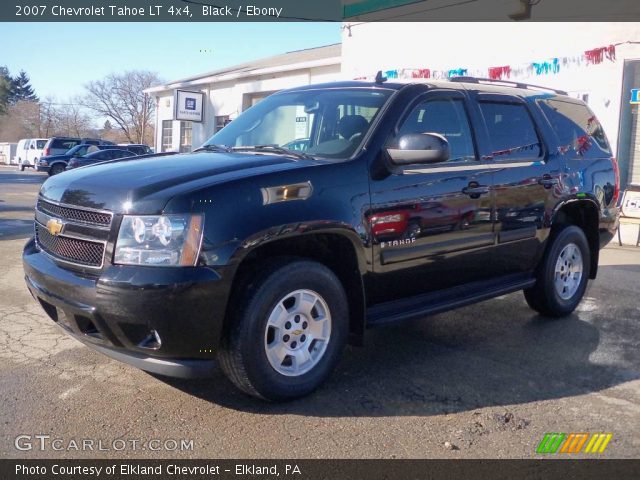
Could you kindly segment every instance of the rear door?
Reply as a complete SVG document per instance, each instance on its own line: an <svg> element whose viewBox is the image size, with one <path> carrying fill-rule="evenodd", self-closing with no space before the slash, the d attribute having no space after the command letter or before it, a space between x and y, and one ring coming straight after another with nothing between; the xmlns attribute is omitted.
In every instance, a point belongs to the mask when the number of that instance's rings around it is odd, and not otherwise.
<svg viewBox="0 0 640 480"><path fill-rule="evenodd" d="M492 184L492 163L478 158L465 95L459 91L442 89L429 92L419 97L407 111L388 144L407 133L439 133L447 138L451 153L449 161L436 164L407 166L382 179L371 178L371 207L367 217L373 243L373 257L375 279L372 297L376 303L441 289L484 278L490 274L486 266L494 241L491 218L492 201L490 191Z"/></svg>
<svg viewBox="0 0 640 480"><path fill-rule="evenodd" d="M497 243L493 260L497 273L506 274L525 272L533 269L542 253L542 245L548 233L546 219L557 202L553 200L561 173L561 163L556 152L550 152L534 119L539 114L520 97L502 94L479 93L477 105L486 124L486 132L491 150L488 156L493 159L495 208L494 217Z"/></svg>

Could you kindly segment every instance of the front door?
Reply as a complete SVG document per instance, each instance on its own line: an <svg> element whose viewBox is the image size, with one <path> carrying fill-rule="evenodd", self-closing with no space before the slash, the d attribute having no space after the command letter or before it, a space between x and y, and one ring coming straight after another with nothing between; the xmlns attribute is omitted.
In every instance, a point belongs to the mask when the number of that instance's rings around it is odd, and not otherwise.
<svg viewBox="0 0 640 480"><path fill-rule="evenodd" d="M434 90L419 97L399 124L389 143L408 133L439 133L449 141L450 159L443 163L406 166L383 178L371 177L371 208L367 215L373 246L374 280L371 284L371 301L376 303L458 285L489 276L487 263L494 240L491 215L492 162L480 160L476 153L474 137L469 119L466 96L457 90Z"/></svg>

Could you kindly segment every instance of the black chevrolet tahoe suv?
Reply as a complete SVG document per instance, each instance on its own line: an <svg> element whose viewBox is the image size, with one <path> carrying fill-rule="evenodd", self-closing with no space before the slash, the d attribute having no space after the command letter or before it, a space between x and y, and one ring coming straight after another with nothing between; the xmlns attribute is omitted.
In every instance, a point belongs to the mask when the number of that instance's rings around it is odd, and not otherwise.
<svg viewBox="0 0 640 480"><path fill-rule="evenodd" d="M35 236L24 247L23 260L27 287L51 319L77 339L99 352L156 374L181 377L207 376L219 364L231 381L244 392L268 400L284 400L308 394L328 377L346 343L361 343L366 328L419 318L523 289L528 304L545 317L563 317L575 309L598 268L599 251L618 229L618 167L598 120L584 103L559 92L521 84L507 86L469 77L455 81L405 84L388 82L344 82L300 87L274 94L247 110L193 153L113 161L56 175L43 183L35 210ZM282 146L304 138L304 150L291 150Z"/></svg>

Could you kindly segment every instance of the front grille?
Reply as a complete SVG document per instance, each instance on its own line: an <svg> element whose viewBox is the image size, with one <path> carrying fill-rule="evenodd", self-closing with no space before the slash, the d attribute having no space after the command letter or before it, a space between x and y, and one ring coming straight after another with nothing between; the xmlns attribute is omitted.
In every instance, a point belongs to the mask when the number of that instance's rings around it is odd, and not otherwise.
<svg viewBox="0 0 640 480"><path fill-rule="evenodd" d="M104 244L75 238L66 237L62 235L56 236L50 234L45 227L37 223L35 224L35 233L37 244L46 252L59 259L78 264L93 267L101 267L104 254Z"/></svg>
<svg viewBox="0 0 640 480"><path fill-rule="evenodd" d="M101 226L110 226L112 217L112 214L81 209L65 207L58 205L39 199L38 198L37 209L43 212L58 218L70 220L76 222Z"/></svg>

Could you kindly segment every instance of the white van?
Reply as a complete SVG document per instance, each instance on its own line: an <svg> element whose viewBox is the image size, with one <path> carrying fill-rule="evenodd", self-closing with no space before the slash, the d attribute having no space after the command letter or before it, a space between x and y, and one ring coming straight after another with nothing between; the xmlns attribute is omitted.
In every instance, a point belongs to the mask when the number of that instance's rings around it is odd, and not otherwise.
<svg viewBox="0 0 640 480"><path fill-rule="evenodd" d="M34 168L38 159L42 156L44 148L48 139L44 138L33 138L31 139L21 139L18 143L15 159L22 172L27 167Z"/></svg>

